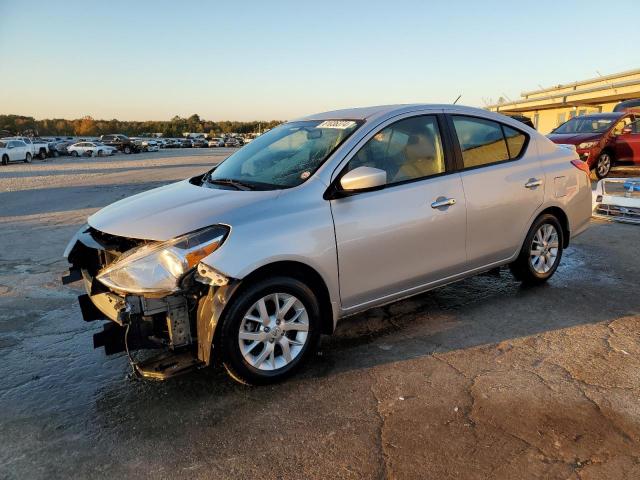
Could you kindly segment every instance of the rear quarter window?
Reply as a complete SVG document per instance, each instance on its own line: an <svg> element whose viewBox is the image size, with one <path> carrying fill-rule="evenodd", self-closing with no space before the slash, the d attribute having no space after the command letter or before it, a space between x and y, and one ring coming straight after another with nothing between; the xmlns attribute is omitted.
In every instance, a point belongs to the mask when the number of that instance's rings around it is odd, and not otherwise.
<svg viewBox="0 0 640 480"><path fill-rule="evenodd" d="M522 154L525 147L526 142L527 138L525 134L517 130L507 126L503 124L503 130L505 137L508 149L510 159L514 159L518 157Z"/></svg>

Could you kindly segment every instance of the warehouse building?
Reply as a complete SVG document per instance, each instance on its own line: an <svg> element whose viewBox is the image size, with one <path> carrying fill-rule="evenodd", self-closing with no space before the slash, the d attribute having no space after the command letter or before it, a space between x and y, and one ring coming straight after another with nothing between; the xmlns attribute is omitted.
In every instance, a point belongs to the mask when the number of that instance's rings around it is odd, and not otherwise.
<svg viewBox="0 0 640 480"><path fill-rule="evenodd" d="M514 101L506 101L486 107L492 111L507 114L518 114L528 116L540 132L545 134L572 117L591 113L606 112L611 112L618 103L622 101L640 98L640 69L628 71L575 82L538 90L521 93L521 99Z"/></svg>

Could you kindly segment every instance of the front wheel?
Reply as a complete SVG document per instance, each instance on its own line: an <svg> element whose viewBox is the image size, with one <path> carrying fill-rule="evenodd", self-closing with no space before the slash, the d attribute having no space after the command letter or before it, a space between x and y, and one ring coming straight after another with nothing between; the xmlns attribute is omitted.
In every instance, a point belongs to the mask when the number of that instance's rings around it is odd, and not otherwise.
<svg viewBox="0 0 640 480"><path fill-rule="evenodd" d="M75 150L74 149L71 153L71 156L74 157L78 157L79 155L77 151Z"/></svg>
<svg viewBox="0 0 640 480"><path fill-rule="evenodd" d="M606 178L609 174L612 166L612 158L610 154L606 152L602 152L599 156L596 162L595 167L595 172L598 179Z"/></svg>
<svg viewBox="0 0 640 480"><path fill-rule="evenodd" d="M131 152L131 147L127 146L125 146L124 149L124 153L126 154L130 154Z"/></svg>
<svg viewBox="0 0 640 480"><path fill-rule="evenodd" d="M230 376L241 383L252 385L261 385L281 381L294 373L317 349L320 337L320 309L318 300L311 289L299 280L286 277L275 277L260 281L244 290L232 301L224 315L219 345L223 363Z"/></svg>
<svg viewBox="0 0 640 480"><path fill-rule="evenodd" d="M563 230L557 218L550 214L543 214L536 220L530 229L517 259L509 266L515 278L526 284L540 284L546 282L555 272L561 260L563 249Z"/></svg>
<svg viewBox="0 0 640 480"><path fill-rule="evenodd" d="M31 153L27 153L24 162L27 163L31 163L32 161L32 155Z"/></svg>
<svg viewBox="0 0 640 480"><path fill-rule="evenodd" d="M9 161L9 158L6 154L2 156L1 163L3 165L8 165Z"/></svg>

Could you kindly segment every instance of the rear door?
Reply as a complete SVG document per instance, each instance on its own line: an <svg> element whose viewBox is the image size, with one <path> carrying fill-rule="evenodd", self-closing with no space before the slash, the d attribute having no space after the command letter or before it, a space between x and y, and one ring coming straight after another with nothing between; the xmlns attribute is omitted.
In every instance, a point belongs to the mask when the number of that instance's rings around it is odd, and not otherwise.
<svg viewBox="0 0 640 480"><path fill-rule="evenodd" d="M487 266L509 259L521 246L533 215L544 201L544 173L535 148L529 148L529 136L517 128L479 117L463 115L449 115L448 119L451 128L467 206L467 252L470 269Z"/></svg>
<svg viewBox="0 0 640 480"><path fill-rule="evenodd" d="M370 136L350 159L339 175L362 165L386 170L388 184L382 189L331 200L337 245L341 300L343 308L350 309L408 294L413 290L463 271L466 263L465 239L466 217L464 197L460 175L453 171L453 163L443 140L444 116L414 115L389 123Z"/></svg>

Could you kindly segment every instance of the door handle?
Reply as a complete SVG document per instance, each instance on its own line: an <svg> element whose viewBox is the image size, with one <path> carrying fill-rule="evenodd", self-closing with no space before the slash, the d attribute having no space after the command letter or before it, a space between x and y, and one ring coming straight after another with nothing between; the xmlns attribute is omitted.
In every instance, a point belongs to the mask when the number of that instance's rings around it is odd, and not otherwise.
<svg viewBox="0 0 640 480"><path fill-rule="evenodd" d="M531 178L524 186L527 188L532 189L541 186L543 183L543 181L539 179L533 178Z"/></svg>
<svg viewBox="0 0 640 480"><path fill-rule="evenodd" d="M451 206L456 204L456 200L453 198L448 198L440 197L437 199L432 204L431 202L431 207L435 209L445 207Z"/></svg>

